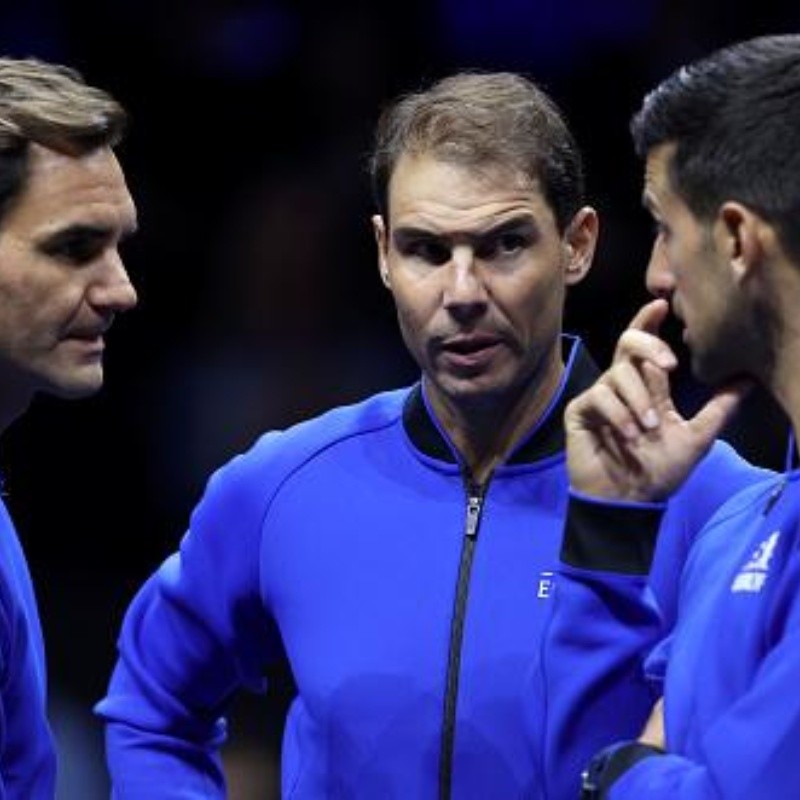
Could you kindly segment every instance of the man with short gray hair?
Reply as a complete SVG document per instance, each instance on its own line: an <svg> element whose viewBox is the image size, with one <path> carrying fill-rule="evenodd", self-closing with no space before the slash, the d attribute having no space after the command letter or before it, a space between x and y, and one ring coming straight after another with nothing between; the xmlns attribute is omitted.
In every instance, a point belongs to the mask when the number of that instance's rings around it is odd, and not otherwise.
<svg viewBox="0 0 800 800"><path fill-rule="evenodd" d="M126 114L108 94L87 85L75 71L39 61L0 58L0 434L25 410L37 392L66 397L81 397L97 391L103 383L104 338L116 314L134 307L137 297L120 259L118 244L136 228L136 212L113 148L121 136ZM0 503L0 797L22 800L49 800L54 794L55 755L45 711L46 703L44 648L34 593L23 551L4 503Z"/></svg>

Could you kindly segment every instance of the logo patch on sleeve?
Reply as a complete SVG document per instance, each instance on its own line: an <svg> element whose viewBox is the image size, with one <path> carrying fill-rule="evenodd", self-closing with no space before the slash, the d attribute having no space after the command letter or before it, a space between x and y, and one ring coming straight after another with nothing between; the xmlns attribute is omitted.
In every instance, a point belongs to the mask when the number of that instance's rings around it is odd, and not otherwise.
<svg viewBox="0 0 800 800"><path fill-rule="evenodd" d="M764 540L755 550L750 558L742 567L733 580L731 587L731 593L747 592L752 593L757 593L761 591L768 575L771 561L780 535L780 531L775 531Z"/></svg>

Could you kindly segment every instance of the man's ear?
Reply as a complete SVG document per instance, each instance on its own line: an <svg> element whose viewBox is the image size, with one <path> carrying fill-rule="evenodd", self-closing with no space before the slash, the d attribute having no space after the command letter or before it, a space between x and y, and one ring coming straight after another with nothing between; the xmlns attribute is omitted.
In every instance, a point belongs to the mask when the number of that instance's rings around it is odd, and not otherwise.
<svg viewBox="0 0 800 800"><path fill-rule="evenodd" d="M391 289L387 259L388 253L388 233L382 216L378 214L374 214L371 219L377 247L378 265L381 279L387 289Z"/></svg>
<svg viewBox="0 0 800 800"><path fill-rule="evenodd" d="M734 281L741 282L754 275L761 265L775 256L780 247L777 234L773 226L744 204L729 200L720 207L714 229L714 234L721 253L728 259Z"/></svg>
<svg viewBox="0 0 800 800"><path fill-rule="evenodd" d="M567 257L565 272L566 285L575 285L585 277L592 265L599 232L599 220L596 210L589 206L584 206L575 215L568 225L564 235L564 245Z"/></svg>

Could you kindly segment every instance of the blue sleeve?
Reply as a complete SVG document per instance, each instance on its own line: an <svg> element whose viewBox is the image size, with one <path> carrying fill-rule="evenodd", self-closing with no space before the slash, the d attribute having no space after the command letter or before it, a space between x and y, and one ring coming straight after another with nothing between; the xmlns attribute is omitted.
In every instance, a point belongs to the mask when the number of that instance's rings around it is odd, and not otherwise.
<svg viewBox="0 0 800 800"><path fill-rule="evenodd" d="M643 505L604 504L571 493L569 501L562 556L548 631L543 639L541 664L547 713L544 758L548 800L572 800L579 795L580 772L594 752L615 739L637 736L658 694L647 682L642 662L660 637L664 628L646 577L663 511L661 504Z"/></svg>
<svg viewBox="0 0 800 800"><path fill-rule="evenodd" d="M660 532L649 580L659 606L665 628L669 631L674 624L677 613L679 586L679 577L690 548L699 533L722 506L743 489L756 483L772 483L776 476L772 471L755 467L743 458L726 442L717 441L706 455L697 465L682 486L669 501Z"/></svg>
<svg viewBox="0 0 800 800"><path fill-rule="evenodd" d="M748 690L708 725L692 759L672 754L647 758L638 763L614 783L609 794L609 800L676 800L749 800L754 797L772 800L797 800L800 796L800 764L798 760L800 739L800 693L796 687L800 668L800 552L795 550L793 561L781 577L781 602L770 620L769 631L764 634L765 656ZM669 717L669 695L665 714Z"/></svg>
<svg viewBox="0 0 800 800"><path fill-rule="evenodd" d="M689 549L700 531L723 505L745 487L774 480L774 473L753 467L725 443L716 443L668 504L621 504L596 502L573 493L570 498L560 568L550 624L543 642L542 661L548 706L545 762L550 800L568 800L578 796L579 773L595 752L614 741L638 736L655 700L661 694L671 631L676 619L680 578Z"/></svg>
<svg viewBox="0 0 800 800"><path fill-rule="evenodd" d="M224 710L231 695L238 687L263 688L263 668L280 653L277 632L264 607L259 577L262 530L270 491L263 478L257 457L250 454L237 458L213 476L195 512L179 552L168 559L136 596L126 615L118 644L119 656L106 696L95 709L106 722L107 755L115 798L122 800L173 798L224 798L225 790L218 752L225 735Z"/></svg>

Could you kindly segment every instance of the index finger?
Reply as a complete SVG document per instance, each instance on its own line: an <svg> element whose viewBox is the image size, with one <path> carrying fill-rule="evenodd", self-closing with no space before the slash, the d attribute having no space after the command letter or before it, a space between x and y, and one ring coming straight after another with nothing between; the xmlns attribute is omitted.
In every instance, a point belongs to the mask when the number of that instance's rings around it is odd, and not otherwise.
<svg viewBox="0 0 800 800"><path fill-rule="evenodd" d="M677 358L667 343L654 334L640 329L628 328L623 333L618 341L613 358L614 363L624 360L635 361L651 361L659 367L670 371L677 366Z"/></svg>
<svg viewBox="0 0 800 800"><path fill-rule="evenodd" d="M613 360L617 361L624 358L631 359L651 360L660 367L669 370L673 369L677 364L677 359L669 346L659 336L659 329L669 313L669 304L664 298L657 298L644 305L635 315L618 341Z"/></svg>
<svg viewBox="0 0 800 800"><path fill-rule="evenodd" d="M644 305L636 314L628 325L629 329L641 330L652 334L657 335L662 324L666 318L669 312L669 304L664 298L657 298Z"/></svg>

